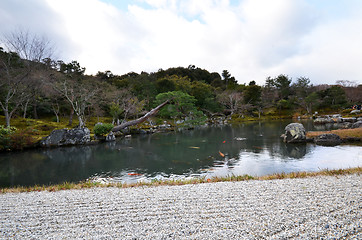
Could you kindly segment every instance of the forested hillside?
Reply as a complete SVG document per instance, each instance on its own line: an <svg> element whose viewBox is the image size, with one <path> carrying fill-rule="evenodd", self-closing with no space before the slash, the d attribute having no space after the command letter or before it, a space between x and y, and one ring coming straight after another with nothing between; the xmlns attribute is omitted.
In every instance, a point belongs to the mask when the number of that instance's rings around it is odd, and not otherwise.
<svg viewBox="0 0 362 240"><path fill-rule="evenodd" d="M4 124L9 127L13 117L30 118L35 119L49 117L58 122L60 117L67 117L70 125L72 125L73 117L77 118L80 126L84 126L88 117L99 117L103 116L112 117L113 123L117 124L123 120L137 117L154 107L166 98L172 99L172 104L161 111L160 117L171 119L200 118L217 114L232 115L237 117L290 116L294 114L309 115L316 111L330 112L352 107L362 103L362 85L346 80L337 82L333 85L312 85L309 78L302 76L294 80L284 74L277 76L266 77L264 85L260 86L252 79L247 83L241 84L228 70L224 70L221 74L194 66L160 69L156 72L127 73L123 75L115 75L111 71L99 72L95 75L87 75L84 68L76 61L66 63L62 61L55 61L45 55L45 49L32 47L31 52L17 47L15 52L7 51L0 47L0 113L4 118Z"/></svg>

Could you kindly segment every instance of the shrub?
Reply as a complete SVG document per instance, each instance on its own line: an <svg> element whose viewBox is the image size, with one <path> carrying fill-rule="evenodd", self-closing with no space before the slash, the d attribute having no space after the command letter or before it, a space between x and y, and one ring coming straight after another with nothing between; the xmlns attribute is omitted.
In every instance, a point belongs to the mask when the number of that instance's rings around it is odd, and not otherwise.
<svg viewBox="0 0 362 240"><path fill-rule="evenodd" d="M95 125L94 129L93 130L95 135L98 136L103 136L107 134L113 129L114 125L109 123L107 125L107 123L105 124L99 124Z"/></svg>
<svg viewBox="0 0 362 240"><path fill-rule="evenodd" d="M21 150L35 145L36 141L33 136L34 135L32 130L30 129L24 131L17 131L10 135L10 149L15 150Z"/></svg>
<svg viewBox="0 0 362 240"><path fill-rule="evenodd" d="M10 149L10 145L11 141L10 137L17 129L14 127L5 127L2 125L0 125L0 151L6 150Z"/></svg>
<svg viewBox="0 0 362 240"><path fill-rule="evenodd" d="M24 131L25 130L17 130L16 128L12 127L8 128L1 125L0 126L0 151L9 150L21 150L25 148L33 146L36 142L36 141L33 136L34 135L33 130L29 129Z"/></svg>

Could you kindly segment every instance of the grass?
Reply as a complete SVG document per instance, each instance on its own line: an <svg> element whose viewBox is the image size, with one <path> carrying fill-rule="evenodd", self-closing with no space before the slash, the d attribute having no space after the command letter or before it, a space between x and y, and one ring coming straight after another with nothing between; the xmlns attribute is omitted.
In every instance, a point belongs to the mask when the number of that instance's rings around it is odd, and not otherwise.
<svg viewBox="0 0 362 240"><path fill-rule="evenodd" d="M318 136L322 134L330 133L338 135L341 138L362 138L362 128L355 128L353 129L342 129L327 131L311 131L307 132L306 136L309 138L313 138Z"/></svg>
<svg viewBox="0 0 362 240"><path fill-rule="evenodd" d="M78 120L76 116L73 117L73 122L71 126L68 125L69 121L69 117L61 117L59 123L55 122L50 117L41 119L21 118L19 117L11 119L11 126L16 128L20 130L26 130L30 129L34 131L33 136L38 141L47 136L54 130L56 129L73 128L78 126ZM86 126L93 132L94 125L98 122L111 123L112 119L108 117L92 117L87 119ZM0 125L5 125L5 117L0 115Z"/></svg>
<svg viewBox="0 0 362 240"><path fill-rule="evenodd" d="M250 181L248 180L267 180L286 179L303 178L321 176L336 176L343 175L356 174L360 175L362 172L362 167L358 167L354 168L343 169L333 170L323 170L316 172L303 172L281 173L273 174L259 177L247 175L235 176L235 175L224 177L202 178L196 178L185 180L156 180L149 182L142 182L130 184L114 183L109 183L105 184L88 181L77 183L72 183L66 182L61 184L48 186L19 187L9 188L4 188L0 189L0 194L9 193L31 192L38 191L47 191L51 192L64 190L77 189L84 189L98 187L104 187L102 188L111 187L125 188L138 187L146 187L183 185L192 184L223 182Z"/></svg>

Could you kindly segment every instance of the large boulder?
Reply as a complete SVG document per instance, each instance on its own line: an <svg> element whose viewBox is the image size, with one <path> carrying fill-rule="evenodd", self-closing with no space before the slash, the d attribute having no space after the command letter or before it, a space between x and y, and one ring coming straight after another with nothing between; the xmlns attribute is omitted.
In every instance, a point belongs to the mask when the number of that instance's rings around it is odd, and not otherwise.
<svg viewBox="0 0 362 240"><path fill-rule="evenodd" d="M362 128L362 120L360 120L358 121L354 123L353 123L351 127L354 128Z"/></svg>
<svg viewBox="0 0 362 240"><path fill-rule="evenodd" d="M323 134L314 138L314 142L319 145L328 146L335 146L341 144L342 140L341 139L338 135L334 134Z"/></svg>
<svg viewBox="0 0 362 240"><path fill-rule="evenodd" d="M285 131L283 141L287 143L297 143L306 142L306 133L305 129L303 125L299 123L290 123L292 124L288 124L285 128Z"/></svg>
<svg viewBox="0 0 362 240"><path fill-rule="evenodd" d="M40 142L41 146L48 147L57 146L74 145L85 144L90 142L90 130L87 128L75 128L73 129L67 129L53 130L51 134L50 135L46 137Z"/></svg>

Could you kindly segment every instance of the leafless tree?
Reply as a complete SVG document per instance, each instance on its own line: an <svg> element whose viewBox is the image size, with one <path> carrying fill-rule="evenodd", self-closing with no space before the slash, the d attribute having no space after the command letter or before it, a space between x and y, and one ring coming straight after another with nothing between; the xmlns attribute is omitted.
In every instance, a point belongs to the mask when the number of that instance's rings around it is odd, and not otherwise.
<svg viewBox="0 0 362 240"><path fill-rule="evenodd" d="M123 115L123 118L122 123L125 122L130 115L138 115L141 111L145 105L145 101L139 101L137 97L132 94L128 89L123 89L119 90L117 89L112 92L110 101L112 102L111 106L110 107L110 111L113 118L113 123L120 124L119 119L120 115Z"/></svg>
<svg viewBox="0 0 362 240"><path fill-rule="evenodd" d="M71 106L74 112L77 116L79 121L79 128L85 127L86 120L85 115L87 108L97 103L97 99L95 97L101 90L99 86L97 86L96 82L92 81L85 76L80 79L72 79L67 77L60 73L52 75L53 79L47 84L51 84L52 87L66 99Z"/></svg>
<svg viewBox="0 0 362 240"><path fill-rule="evenodd" d="M1 48L0 51L0 85L1 89L0 100L0 104L5 116L7 126L10 126L10 119L20 106L23 105L25 111L34 94L38 86L36 82L39 78L39 72L37 72L42 65L40 63L43 58L49 58L53 52L51 42L27 31L18 30L3 36L0 40L5 49Z"/></svg>
<svg viewBox="0 0 362 240"><path fill-rule="evenodd" d="M4 35L2 41L3 44L8 51L17 53L22 59L28 60L28 64L35 62L39 63L43 61L43 59L52 59L54 52L54 47L51 41L44 36L40 36L27 30L21 29L19 29Z"/></svg>
<svg viewBox="0 0 362 240"><path fill-rule="evenodd" d="M243 103L243 94L239 92L235 91L228 91L224 92L220 95L218 97L219 102L223 105L228 109L230 110L231 114L237 113L240 109L241 110Z"/></svg>
<svg viewBox="0 0 362 240"><path fill-rule="evenodd" d="M9 53L4 51L0 47L0 105L3 111L5 116L6 126L10 128L10 121L12 116L20 106L28 97L27 86L25 81L29 77L30 73L27 69L23 67L22 61L16 53Z"/></svg>
<svg viewBox="0 0 362 240"><path fill-rule="evenodd" d="M336 84L341 86L344 87L357 87L358 85L355 81L345 80L338 80L337 82L336 80Z"/></svg>

